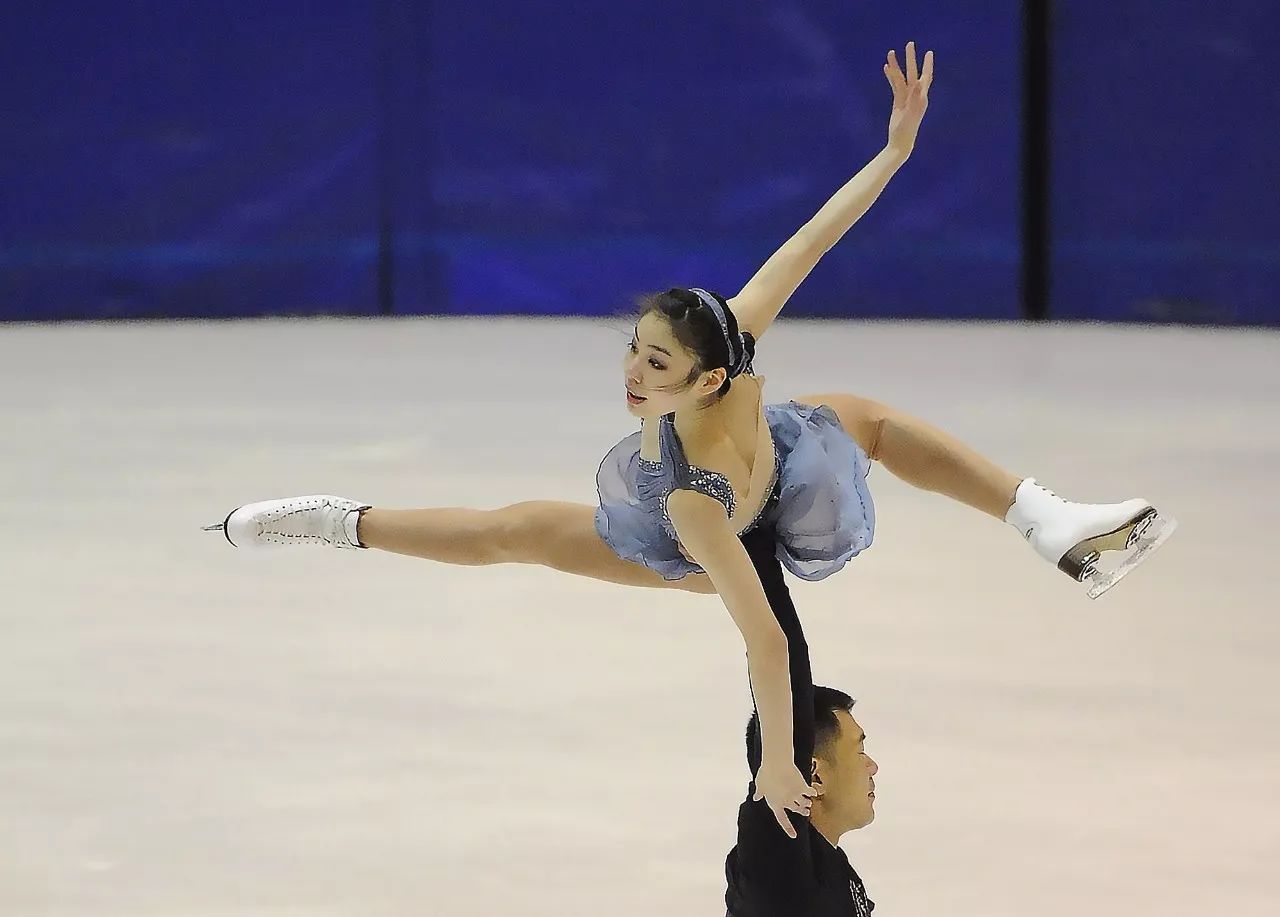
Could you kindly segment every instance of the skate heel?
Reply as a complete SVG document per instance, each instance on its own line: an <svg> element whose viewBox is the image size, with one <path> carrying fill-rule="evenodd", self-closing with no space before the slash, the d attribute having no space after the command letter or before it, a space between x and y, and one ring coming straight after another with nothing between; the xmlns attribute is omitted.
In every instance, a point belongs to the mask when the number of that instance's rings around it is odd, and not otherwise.
<svg viewBox="0 0 1280 917"><path fill-rule="evenodd" d="M1079 583L1096 573L1103 551L1122 551L1133 547L1159 515L1154 508L1148 507L1129 521L1113 530L1080 542L1065 553L1058 563L1057 567Z"/></svg>
<svg viewBox="0 0 1280 917"><path fill-rule="evenodd" d="M1057 563L1057 568L1078 582L1083 582L1096 571L1097 565L1100 557L1099 551L1089 548L1089 542L1084 542L1069 550Z"/></svg>

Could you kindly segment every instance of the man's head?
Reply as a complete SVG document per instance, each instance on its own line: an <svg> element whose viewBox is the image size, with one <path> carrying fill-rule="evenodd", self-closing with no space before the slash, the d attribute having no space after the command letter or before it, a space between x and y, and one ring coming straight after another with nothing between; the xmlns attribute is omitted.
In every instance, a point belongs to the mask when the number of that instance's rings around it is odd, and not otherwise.
<svg viewBox="0 0 1280 917"><path fill-rule="evenodd" d="M815 744L810 777L811 783L824 789L823 795L813 800L812 821L828 837L864 827L874 819L874 777L878 770L877 764L865 751L865 733L851 714L854 698L836 689L814 685ZM747 728L748 761L754 775L760 763L759 726L757 716L753 713Z"/></svg>

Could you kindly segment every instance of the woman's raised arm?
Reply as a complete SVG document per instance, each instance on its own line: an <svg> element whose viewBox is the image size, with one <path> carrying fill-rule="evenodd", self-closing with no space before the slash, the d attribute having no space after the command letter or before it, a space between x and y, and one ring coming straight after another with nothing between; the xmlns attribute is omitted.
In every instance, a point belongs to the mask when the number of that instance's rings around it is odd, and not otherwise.
<svg viewBox="0 0 1280 917"><path fill-rule="evenodd" d="M898 63L894 52L889 52L884 71L894 94L886 147L828 200L816 215L771 256L737 295L729 301L741 329L760 338L797 288L821 258L867 211L911 153L928 103L928 93L933 77L933 51L926 53L922 71L918 69L914 43L908 43L906 53L907 62L905 73Z"/></svg>

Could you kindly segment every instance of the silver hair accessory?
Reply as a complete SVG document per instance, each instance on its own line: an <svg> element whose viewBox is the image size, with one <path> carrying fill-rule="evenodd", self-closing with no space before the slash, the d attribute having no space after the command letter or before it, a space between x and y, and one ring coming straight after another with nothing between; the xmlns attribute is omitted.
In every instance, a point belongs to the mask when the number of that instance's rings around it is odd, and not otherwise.
<svg viewBox="0 0 1280 917"><path fill-rule="evenodd" d="M694 293L704 305L710 309L717 320L724 336L730 357L734 362L728 368L728 378L732 379L750 368L750 361L744 336L739 333L735 359L735 348L732 341L725 310L716 297L705 290L700 288L690 288L690 292Z"/></svg>

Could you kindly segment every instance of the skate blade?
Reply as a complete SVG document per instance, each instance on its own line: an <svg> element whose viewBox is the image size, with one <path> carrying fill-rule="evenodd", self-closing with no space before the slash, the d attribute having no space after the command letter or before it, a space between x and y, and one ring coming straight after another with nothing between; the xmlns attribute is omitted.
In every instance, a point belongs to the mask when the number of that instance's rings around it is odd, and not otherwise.
<svg viewBox="0 0 1280 917"><path fill-rule="evenodd" d="M1174 533L1178 524L1176 518L1155 513L1137 534L1125 551L1108 552L1102 556L1102 560L1110 560L1118 554L1118 562L1115 567L1105 570L1101 569L1085 578L1088 598L1096 599L1105 593L1142 563Z"/></svg>
<svg viewBox="0 0 1280 917"><path fill-rule="evenodd" d="M228 524L234 512L233 510L222 522L201 527L202 531L211 532L221 532L228 543L236 547L235 543L231 540L230 533L228 529Z"/></svg>

